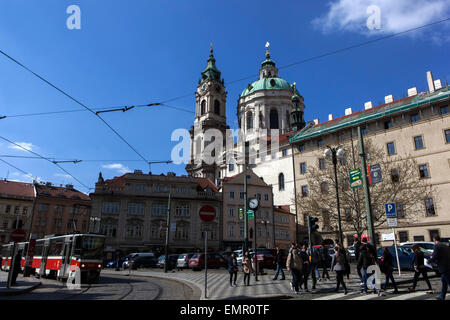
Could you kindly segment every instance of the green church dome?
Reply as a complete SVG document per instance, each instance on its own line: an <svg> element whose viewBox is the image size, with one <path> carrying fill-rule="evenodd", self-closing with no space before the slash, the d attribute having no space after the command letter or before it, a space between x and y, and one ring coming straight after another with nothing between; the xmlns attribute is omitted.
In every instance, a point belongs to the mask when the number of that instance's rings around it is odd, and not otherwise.
<svg viewBox="0 0 450 320"><path fill-rule="evenodd" d="M293 86L288 83L288 82L281 78L262 78L248 85L246 89L242 91L240 97L242 97L255 93L256 91L265 90L289 90L293 92L294 92L294 90ZM295 90L298 95L300 95L298 91L296 90Z"/></svg>

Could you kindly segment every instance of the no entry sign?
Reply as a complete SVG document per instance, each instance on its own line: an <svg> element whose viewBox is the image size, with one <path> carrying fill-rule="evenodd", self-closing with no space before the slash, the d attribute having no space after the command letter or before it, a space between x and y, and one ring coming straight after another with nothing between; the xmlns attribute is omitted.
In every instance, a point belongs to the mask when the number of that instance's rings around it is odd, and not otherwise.
<svg viewBox="0 0 450 320"><path fill-rule="evenodd" d="M216 216L216 212L215 208L209 205L205 205L201 207L199 213L200 219L204 222L210 222L214 220Z"/></svg>

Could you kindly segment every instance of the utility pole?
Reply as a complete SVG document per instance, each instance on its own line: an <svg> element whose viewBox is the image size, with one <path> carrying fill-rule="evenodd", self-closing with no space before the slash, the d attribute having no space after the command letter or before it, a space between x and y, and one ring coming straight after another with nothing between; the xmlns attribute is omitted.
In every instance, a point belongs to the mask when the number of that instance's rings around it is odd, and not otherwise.
<svg viewBox="0 0 450 320"><path fill-rule="evenodd" d="M247 180L246 163L244 163L244 240L243 253L245 253L248 249L248 218L247 195Z"/></svg>
<svg viewBox="0 0 450 320"><path fill-rule="evenodd" d="M164 272L167 273L167 266L169 262L168 258L169 242L170 221L170 209L171 195L169 192L168 205L167 212L166 233L165 252L165 259L164 268Z"/></svg>
<svg viewBox="0 0 450 320"><path fill-rule="evenodd" d="M358 136L360 148L360 152L362 171L363 189L364 187L365 204L367 221L368 233L370 237L370 241L376 250L376 242L374 230L372 220L372 212L370 196L370 192L368 182L368 177L366 161L366 156L364 146L363 138L361 128L359 125L357 128L358 132Z"/></svg>

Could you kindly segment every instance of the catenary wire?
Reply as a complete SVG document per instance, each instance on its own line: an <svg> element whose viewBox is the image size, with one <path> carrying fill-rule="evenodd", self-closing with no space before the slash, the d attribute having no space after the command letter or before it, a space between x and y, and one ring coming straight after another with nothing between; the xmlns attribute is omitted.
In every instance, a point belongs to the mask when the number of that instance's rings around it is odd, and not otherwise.
<svg viewBox="0 0 450 320"><path fill-rule="evenodd" d="M37 177L34 177L32 174L28 173L12 164L2 159L0 159L0 161L1 161L8 165L9 166L10 166L24 174L30 177L34 180L37 180Z"/></svg>

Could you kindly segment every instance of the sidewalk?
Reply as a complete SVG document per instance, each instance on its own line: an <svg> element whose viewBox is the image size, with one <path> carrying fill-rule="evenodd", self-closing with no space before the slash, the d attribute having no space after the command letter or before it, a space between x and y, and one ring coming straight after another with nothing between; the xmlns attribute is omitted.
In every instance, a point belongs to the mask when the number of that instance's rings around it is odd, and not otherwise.
<svg viewBox="0 0 450 320"><path fill-rule="evenodd" d="M208 271L206 297L205 299L205 277L204 270L195 272L191 270L178 271L165 273L159 269L145 269L147 270L132 271L131 276L143 276L164 278L179 281L194 286L200 290L202 300L236 299L288 299L296 295L291 291L290 286L291 275L285 271L286 277L285 281L279 280L272 280L275 272L269 269L264 269L266 275L258 275L257 283L253 274L250 281L250 286L244 286L242 272L238 273L237 283L238 287L230 287L229 282L229 274L225 269ZM329 271L331 280L318 282L316 287L317 291L326 292L333 290L335 287L335 272ZM403 271L400 277L397 270L394 274L394 278L399 285L411 283L413 278L413 272L407 271ZM354 264L352 266L349 288L355 291L360 291L360 280L356 272ZM126 275L130 274L130 270L120 271L114 271L114 269L104 269L101 273L106 274ZM380 280L383 285L385 277L383 273ZM309 290L312 286L312 281L308 280ZM435 277L434 273L430 272L429 277Z"/></svg>
<svg viewBox="0 0 450 320"><path fill-rule="evenodd" d="M39 286L42 283L33 276L26 278L23 277L22 274L19 274L16 281L16 285L12 286L8 289L7 286L8 272L0 271L0 297L3 296L17 295L27 293L33 290Z"/></svg>

